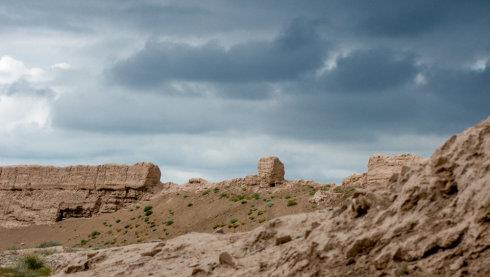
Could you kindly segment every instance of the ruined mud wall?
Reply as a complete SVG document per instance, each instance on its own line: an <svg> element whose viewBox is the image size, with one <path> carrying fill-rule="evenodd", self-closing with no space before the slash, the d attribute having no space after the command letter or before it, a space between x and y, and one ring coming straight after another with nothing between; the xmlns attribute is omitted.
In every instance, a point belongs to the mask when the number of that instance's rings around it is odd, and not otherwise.
<svg viewBox="0 0 490 277"><path fill-rule="evenodd" d="M47 224L71 217L88 217L101 213L113 212L129 203L136 201L148 196L156 185L160 183L160 171L158 167L150 163L140 163L133 165L119 165L111 164L95 166L74 166L64 167L42 166L12 166L0 167L0 227L14 227L35 224Z"/></svg>
<svg viewBox="0 0 490 277"><path fill-rule="evenodd" d="M410 154L402 154L391 156L379 155L370 156L368 163L368 168L367 172L360 174L354 174L346 178L342 181L342 185L377 185L375 184L385 185L389 182L391 178L395 178L398 174L402 173L403 167L408 167L417 164L419 164L425 160L422 157Z"/></svg>

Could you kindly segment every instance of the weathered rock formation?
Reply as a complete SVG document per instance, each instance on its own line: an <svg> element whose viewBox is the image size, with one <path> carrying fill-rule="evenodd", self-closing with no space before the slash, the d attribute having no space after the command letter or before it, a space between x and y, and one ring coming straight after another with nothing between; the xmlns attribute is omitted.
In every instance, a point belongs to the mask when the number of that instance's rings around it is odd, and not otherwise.
<svg viewBox="0 0 490 277"><path fill-rule="evenodd" d="M277 157L273 156L265 157L259 159L258 166L258 174L261 179L261 182L273 186L280 183L284 182L284 174L285 176L284 164Z"/></svg>
<svg viewBox="0 0 490 277"><path fill-rule="evenodd" d="M95 214L115 211L126 204L146 197L152 188L160 182L160 171L157 166L149 163L140 163L133 165L114 165L55 167L49 166L12 166L0 167L0 225L4 227L12 227L35 224L45 224L71 217L89 217Z"/></svg>
<svg viewBox="0 0 490 277"><path fill-rule="evenodd" d="M433 154L430 159L405 168L395 177L391 176L386 186L338 186L332 190L349 190L351 196L338 206L311 213L306 213L274 219L250 232L227 234L204 234L192 233L163 242L157 242L106 249L55 254L51 258L59 276L77 271L78 276L139 276L151 274L178 276L404 276L490 276L490 158L490 118L450 139ZM223 262L223 254L228 262Z"/></svg>

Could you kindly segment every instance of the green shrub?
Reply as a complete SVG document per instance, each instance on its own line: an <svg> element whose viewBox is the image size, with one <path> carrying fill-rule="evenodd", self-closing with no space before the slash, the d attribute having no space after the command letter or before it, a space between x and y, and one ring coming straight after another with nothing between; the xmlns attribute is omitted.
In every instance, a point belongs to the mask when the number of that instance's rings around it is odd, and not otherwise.
<svg viewBox="0 0 490 277"><path fill-rule="evenodd" d="M89 236L91 239L95 239L99 234L100 236L100 232L99 232L96 230L92 231L89 235Z"/></svg>
<svg viewBox="0 0 490 277"><path fill-rule="evenodd" d="M41 243L36 247L39 248L45 248L57 246L61 245L61 243L57 241L46 241Z"/></svg>
<svg viewBox="0 0 490 277"><path fill-rule="evenodd" d="M45 266L44 262L38 257L33 255L29 255L22 258L19 265L26 268L26 269L33 270L37 270Z"/></svg>
<svg viewBox="0 0 490 277"><path fill-rule="evenodd" d="M145 211L145 216L149 216L154 212L152 210L149 210Z"/></svg>
<svg viewBox="0 0 490 277"><path fill-rule="evenodd" d="M44 261L37 256L33 255L28 255L23 257L17 262L17 266L15 268L7 269L8 273L4 275L0 274L0 276L6 276L25 277L48 276L51 274L51 269L46 265ZM0 273L3 273L3 269Z"/></svg>
<svg viewBox="0 0 490 277"><path fill-rule="evenodd" d="M145 206L144 209L145 214L147 211L153 210L151 209L154 207L150 206Z"/></svg>
<svg viewBox="0 0 490 277"><path fill-rule="evenodd" d="M228 196L228 194L224 192L221 192L220 194L220 198L227 198Z"/></svg>
<svg viewBox="0 0 490 277"><path fill-rule="evenodd" d="M272 201L273 200L270 200L266 202L266 204L268 207L272 207L274 205Z"/></svg>
<svg viewBox="0 0 490 277"><path fill-rule="evenodd" d="M287 202L287 205L288 207L297 205L297 203L295 199L289 198Z"/></svg>
<svg viewBox="0 0 490 277"><path fill-rule="evenodd" d="M114 222L119 223L122 221L119 219L118 219Z"/></svg>
<svg viewBox="0 0 490 277"><path fill-rule="evenodd" d="M169 219L164 223L168 226L169 226L173 224L175 222L171 219Z"/></svg>

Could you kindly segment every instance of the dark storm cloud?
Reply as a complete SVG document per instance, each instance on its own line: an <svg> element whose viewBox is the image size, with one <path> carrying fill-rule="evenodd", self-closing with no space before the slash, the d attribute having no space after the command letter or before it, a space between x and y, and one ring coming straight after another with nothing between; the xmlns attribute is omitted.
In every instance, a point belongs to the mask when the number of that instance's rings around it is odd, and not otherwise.
<svg viewBox="0 0 490 277"><path fill-rule="evenodd" d="M341 91L349 93L352 92L370 92L379 93L387 89L392 89L412 81L416 74L417 70L413 56L402 53L395 53L388 49L372 49L370 50L357 51L345 57L340 58L337 62L336 68L327 74L325 81L328 89Z"/></svg>
<svg viewBox="0 0 490 277"><path fill-rule="evenodd" d="M67 141L67 137L80 137L72 149L84 148L86 136L94 136L85 153L106 158L121 156L123 160L161 156L172 157L160 161L192 171L209 162L209 154L194 158L209 145L191 141L176 151L174 146L186 143L178 139L163 143L159 140L171 136L204 139L223 139L211 148L216 152L234 153L239 161L242 154L228 150L244 148L255 156L258 152L242 145L233 145L226 150L220 150L227 141L245 137L267 137L272 141L263 148L264 155L280 139L289 140L280 146L293 157L312 144L305 160L290 162L292 172L300 172L310 162L310 154L328 157L333 150L316 146L328 144L349 144L346 151L358 155L363 146L382 151L393 149L429 153L430 149L417 138L429 136L440 138L462 130L489 115L490 91L490 32L489 1L310 0L189 1L127 0L47 1L19 0L0 3L0 32L3 38L0 55L13 55L27 64L48 70L53 63L66 62L74 66L50 84L37 88L27 83L18 83L4 89L2 97L15 97L19 95L48 95L54 90L63 92L49 101L49 127L67 134L58 139L47 138L51 149L59 149L59 141ZM45 156L49 161L50 151L35 151L20 158ZM187 149L189 158L177 163L174 158ZM398 138L411 137L404 145L398 146ZM130 141L115 148L118 139ZM18 48L24 49L24 55L14 55ZM352 164L342 164L341 168L352 170ZM15 151L9 151L8 159L15 158ZM10 144L20 141L12 136ZM98 143L108 138L100 149ZM10 45L8 39L19 40Z"/></svg>
<svg viewBox="0 0 490 277"><path fill-rule="evenodd" d="M275 82L295 79L318 68L322 64L327 47L324 41L319 37L312 24L301 20L294 20L280 35L271 42L261 41L252 41L235 45L230 48L226 49L215 43L208 43L202 46L193 46L182 44L164 42L148 41L143 49L126 60L118 62L112 69L110 74L116 82L137 88L154 87L171 80L185 81L234 82Z"/></svg>

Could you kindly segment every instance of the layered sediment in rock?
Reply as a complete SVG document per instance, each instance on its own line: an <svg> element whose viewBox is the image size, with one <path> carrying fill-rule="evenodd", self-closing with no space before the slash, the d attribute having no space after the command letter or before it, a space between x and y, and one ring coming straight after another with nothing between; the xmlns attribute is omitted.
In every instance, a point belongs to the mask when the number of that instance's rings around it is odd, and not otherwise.
<svg viewBox="0 0 490 277"><path fill-rule="evenodd" d="M56 167L50 166L12 166L0 167L0 225L4 227L14 227L35 224L45 224L71 217L89 217L96 214L116 211L124 205L146 197L151 189L160 182L160 171L157 166L149 163L140 163L133 165L113 165Z"/></svg>

